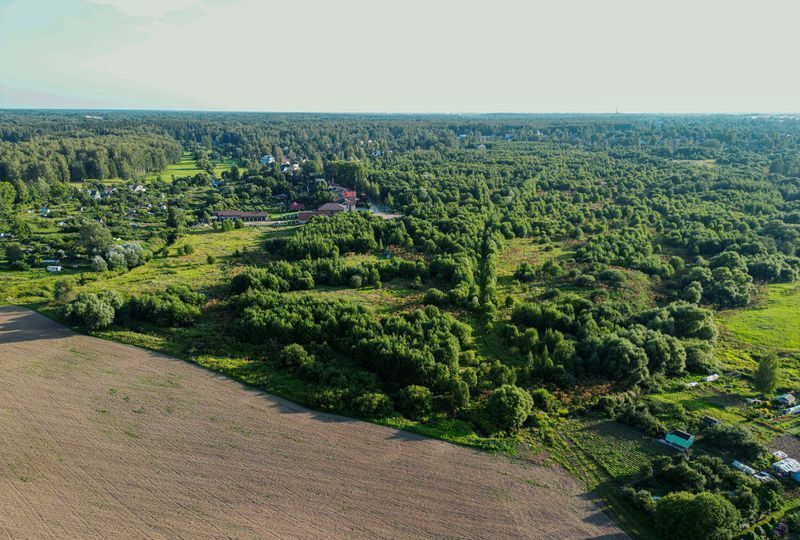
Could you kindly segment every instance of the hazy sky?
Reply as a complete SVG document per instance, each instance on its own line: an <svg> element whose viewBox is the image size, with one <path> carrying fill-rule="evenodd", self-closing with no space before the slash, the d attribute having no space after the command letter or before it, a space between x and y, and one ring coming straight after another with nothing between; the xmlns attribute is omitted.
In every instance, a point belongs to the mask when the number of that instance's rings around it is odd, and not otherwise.
<svg viewBox="0 0 800 540"><path fill-rule="evenodd" d="M196 109L274 111L467 112L505 111L512 112L683 112L800 112L800 2L796 0L481 0L0 0L0 107Z"/></svg>

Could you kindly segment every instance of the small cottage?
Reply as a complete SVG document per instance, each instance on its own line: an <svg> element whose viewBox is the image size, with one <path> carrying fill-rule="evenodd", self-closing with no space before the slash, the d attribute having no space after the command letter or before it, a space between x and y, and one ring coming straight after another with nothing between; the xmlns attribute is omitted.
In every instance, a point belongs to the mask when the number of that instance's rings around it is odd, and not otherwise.
<svg viewBox="0 0 800 540"><path fill-rule="evenodd" d="M786 393L777 397L776 401L782 405L787 406L794 406L796 399L794 395L790 393Z"/></svg>

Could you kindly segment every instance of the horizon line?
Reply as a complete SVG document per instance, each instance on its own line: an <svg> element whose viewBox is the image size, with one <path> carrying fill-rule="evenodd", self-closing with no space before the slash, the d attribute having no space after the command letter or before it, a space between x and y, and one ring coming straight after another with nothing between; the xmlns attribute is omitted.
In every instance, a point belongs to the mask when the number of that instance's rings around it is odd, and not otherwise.
<svg viewBox="0 0 800 540"><path fill-rule="evenodd" d="M660 111L652 110L630 111L581 111L577 110L547 111L430 111L393 111L317 110L263 110L243 109L159 108L91 107L8 107L0 106L0 111L7 112L18 111L45 112L134 112L211 113L258 114L275 114L340 115L409 116L429 115L436 116L480 116L503 115L527 115L531 116L562 115L612 116L616 115L629 116L715 116L800 116L800 111L728 111L724 110L712 111Z"/></svg>

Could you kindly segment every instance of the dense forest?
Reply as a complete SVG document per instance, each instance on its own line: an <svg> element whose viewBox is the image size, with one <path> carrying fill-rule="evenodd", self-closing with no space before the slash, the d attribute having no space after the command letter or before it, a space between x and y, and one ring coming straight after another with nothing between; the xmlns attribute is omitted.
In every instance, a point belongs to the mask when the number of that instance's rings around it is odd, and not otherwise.
<svg viewBox="0 0 800 540"><path fill-rule="evenodd" d="M719 522L707 520L686 538L757 536L754 526L784 506L784 483L750 479L726 465L732 456L769 468L766 436L747 422L707 426L682 406L668 407L654 397L693 378L731 370L724 363L729 346L716 316L722 311L751 308L770 285L795 283L800 275L800 118L747 116L570 116L542 115L414 116L132 112L0 112L0 240L7 274L31 272L60 249L68 275L55 282L49 304L66 321L95 332L111 327L178 336L197 325L211 325L224 340L193 338L190 355L229 355L223 345L304 388L301 398L315 408L378 420L396 418L423 426L459 425L482 440L536 438L552 443L557 422L612 421L655 439L676 428L701 433L703 452L654 458L635 475L616 479L615 489L653 531L670 532L682 515L712 510ZM260 235L257 248L231 250L220 262L210 253L202 264L221 266L224 278L213 286L179 283L143 290L115 290L114 277L169 257L191 257L193 234L227 235L245 229L243 221L214 219L220 210L259 211L275 215L273 228ZM317 216L299 225L290 205L314 208L334 200L337 185L357 192L359 211ZM753 350L751 362L793 369L799 359L791 350ZM745 383L767 401L786 381L759 386L758 379L743 368ZM184 158L198 169L187 176L165 171ZM387 291L402 300L398 308L374 300ZM513 256L523 246L531 256Z"/></svg>

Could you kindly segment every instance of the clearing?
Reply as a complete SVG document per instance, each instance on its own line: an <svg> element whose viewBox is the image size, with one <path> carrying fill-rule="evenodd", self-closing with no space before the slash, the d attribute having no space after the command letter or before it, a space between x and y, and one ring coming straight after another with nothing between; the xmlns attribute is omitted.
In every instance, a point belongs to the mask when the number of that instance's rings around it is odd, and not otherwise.
<svg viewBox="0 0 800 540"><path fill-rule="evenodd" d="M28 309L0 306L0 360L4 378L0 390L0 536L48 538L83 537L207 538L236 537L394 538L407 537L492 538L627 538L563 469L485 453L385 427L307 409L165 355L78 334Z"/></svg>

